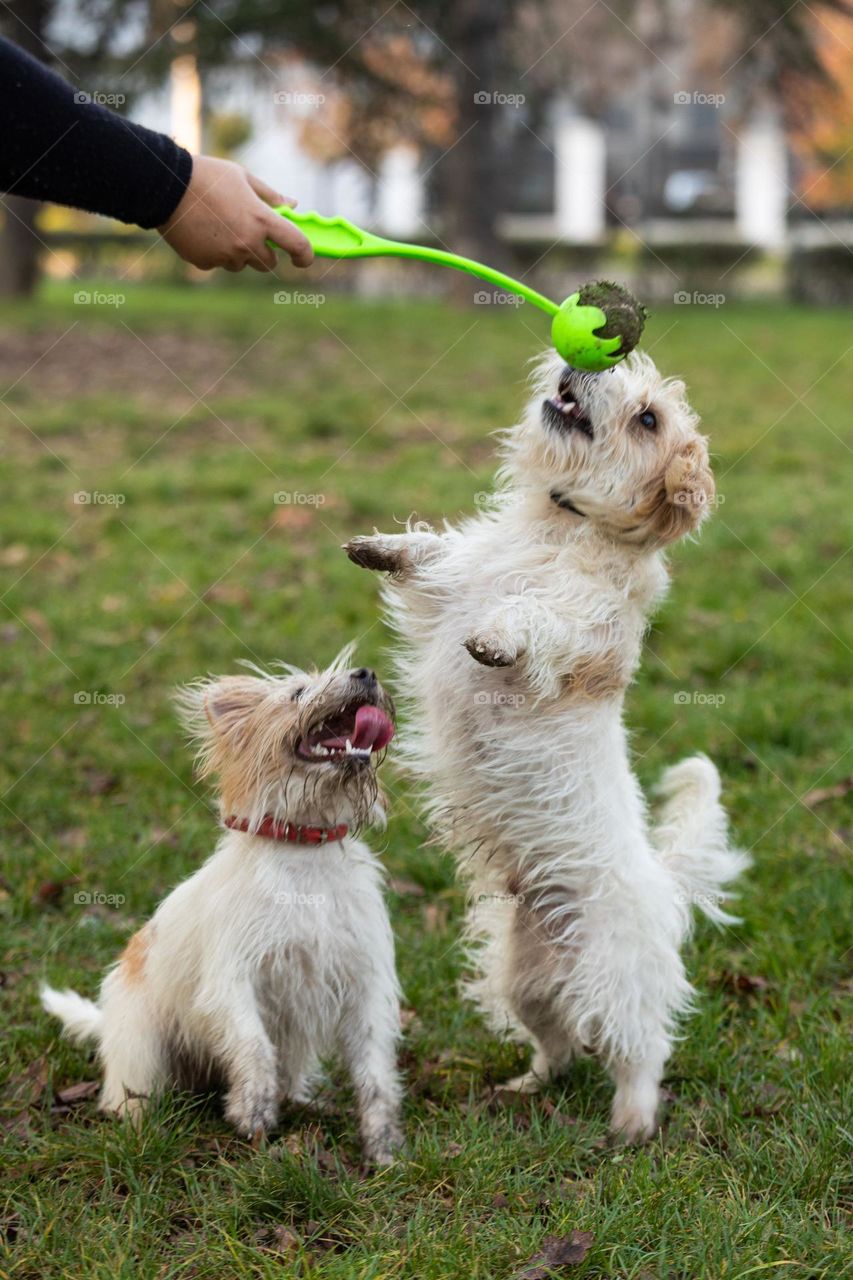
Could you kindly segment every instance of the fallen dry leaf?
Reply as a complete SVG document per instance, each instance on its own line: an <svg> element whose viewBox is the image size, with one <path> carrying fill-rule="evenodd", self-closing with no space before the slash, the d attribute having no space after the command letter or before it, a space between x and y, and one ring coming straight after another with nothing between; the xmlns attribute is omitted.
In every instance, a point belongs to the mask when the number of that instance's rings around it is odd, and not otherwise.
<svg viewBox="0 0 853 1280"><path fill-rule="evenodd" d="M108 794L116 789L119 784L119 778L115 774L94 768L84 768L85 788L88 794L95 796Z"/></svg>
<svg viewBox="0 0 853 1280"><path fill-rule="evenodd" d="M272 1229L272 1243L270 1247L277 1253L290 1254L297 1252L301 1244L299 1236L288 1228L281 1225L275 1225Z"/></svg>
<svg viewBox="0 0 853 1280"><path fill-rule="evenodd" d="M0 1128L9 1135L25 1139L30 1135L31 1129L29 1111L41 1101L47 1086L48 1072L48 1059L43 1056L34 1060L20 1073L9 1080L3 1094L4 1111L7 1107L13 1114L0 1120Z"/></svg>
<svg viewBox="0 0 853 1280"><path fill-rule="evenodd" d="M59 1102L67 1105L87 1100L98 1094L101 1084L97 1081L82 1081L57 1091L56 1097Z"/></svg>
<svg viewBox="0 0 853 1280"><path fill-rule="evenodd" d="M39 1102L44 1094L47 1085L48 1071L48 1060L46 1055L33 1060L20 1074L9 1079L3 1095L4 1102L24 1106L32 1106Z"/></svg>
<svg viewBox="0 0 853 1280"><path fill-rule="evenodd" d="M771 983L764 977L760 975L752 975L725 970L716 976L715 985L739 995L756 995L771 989Z"/></svg>
<svg viewBox="0 0 853 1280"><path fill-rule="evenodd" d="M545 1238L541 1252L530 1259L529 1265L522 1271L516 1274L516 1280L549 1280L556 1272L583 1261L593 1242L593 1233L573 1230L570 1237L551 1235Z"/></svg>
<svg viewBox="0 0 853 1280"><path fill-rule="evenodd" d="M576 1126L579 1122L577 1118L561 1112L551 1099L545 1098L540 1099L540 1109L551 1119L556 1123L564 1127Z"/></svg>
<svg viewBox="0 0 853 1280"><path fill-rule="evenodd" d="M52 881L45 881L39 884L33 896L33 905L40 907L56 907L60 905L65 889L71 885L78 883L78 877L70 877L62 880Z"/></svg>
<svg viewBox="0 0 853 1280"><path fill-rule="evenodd" d="M828 800L844 798L853 791L853 774L827 787L813 789L802 797L802 803L806 806L812 808Z"/></svg>

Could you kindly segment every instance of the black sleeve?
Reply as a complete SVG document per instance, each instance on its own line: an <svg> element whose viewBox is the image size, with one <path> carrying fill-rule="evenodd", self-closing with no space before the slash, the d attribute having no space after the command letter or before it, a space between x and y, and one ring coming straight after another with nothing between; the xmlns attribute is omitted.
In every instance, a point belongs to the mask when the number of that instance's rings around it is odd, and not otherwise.
<svg viewBox="0 0 853 1280"><path fill-rule="evenodd" d="M0 115L4 122L0 156L0 192L68 205L148 228L162 226L177 206L191 178L192 156L167 136L142 127L97 104L12 43L0 37Z"/></svg>

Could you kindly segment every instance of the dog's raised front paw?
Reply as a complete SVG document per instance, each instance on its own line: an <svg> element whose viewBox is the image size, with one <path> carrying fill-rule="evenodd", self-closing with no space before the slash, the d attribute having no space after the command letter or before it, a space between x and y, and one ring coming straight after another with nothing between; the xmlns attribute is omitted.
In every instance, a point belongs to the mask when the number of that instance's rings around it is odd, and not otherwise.
<svg viewBox="0 0 853 1280"><path fill-rule="evenodd" d="M465 640L464 644L472 658L483 665L494 667L508 667L516 664L519 657L517 647L505 640L500 640L496 637L487 633L475 633Z"/></svg>
<svg viewBox="0 0 853 1280"><path fill-rule="evenodd" d="M377 571L400 572L408 566L408 556L405 550L399 547L392 547L385 538L379 535L372 536L355 536L342 546L351 561L360 567Z"/></svg>

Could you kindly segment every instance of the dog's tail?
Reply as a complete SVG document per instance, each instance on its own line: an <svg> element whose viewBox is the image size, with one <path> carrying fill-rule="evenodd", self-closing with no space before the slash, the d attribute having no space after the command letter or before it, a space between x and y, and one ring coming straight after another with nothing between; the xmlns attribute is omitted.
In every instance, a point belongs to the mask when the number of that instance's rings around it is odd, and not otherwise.
<svg viewBox="0 0 853 1280"><path fill-rule="evenodd" d="M103 1021L103 1013L96 1004L71 990L58 991L46 985L41 988L40 994L42 1005L47 1011L60 1019L64 1025L65 1032L73 1039L79 1042L91 1039L100 1039Z"/></svg>
<svg viewBox="0 0 853 1280"><path fill-rule="evenodd" d="M687 903L698 907L716 924L735 923L737 918L725 912L722 904L733 895L723 888L751 864L748 854L729 848L727 834L727 818L720 801L721 786L718 770L705 755L694 755L665 770L657 790L664 801L652 836L655 847L676 878Z"/></svg>

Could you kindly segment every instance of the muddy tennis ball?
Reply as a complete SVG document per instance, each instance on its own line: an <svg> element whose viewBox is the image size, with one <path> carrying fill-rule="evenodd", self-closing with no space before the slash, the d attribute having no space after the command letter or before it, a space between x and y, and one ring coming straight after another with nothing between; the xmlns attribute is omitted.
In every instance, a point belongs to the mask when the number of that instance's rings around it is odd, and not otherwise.
<svg viewBox="0 0 853 1280"><path fill-rule="evenodd" d="M563 302L553 319L551 334L553 345L566 362L579 370L597 372L613 367L638 344L648 312L628 290L613 282L598 281L585 285Z"/></svg>

